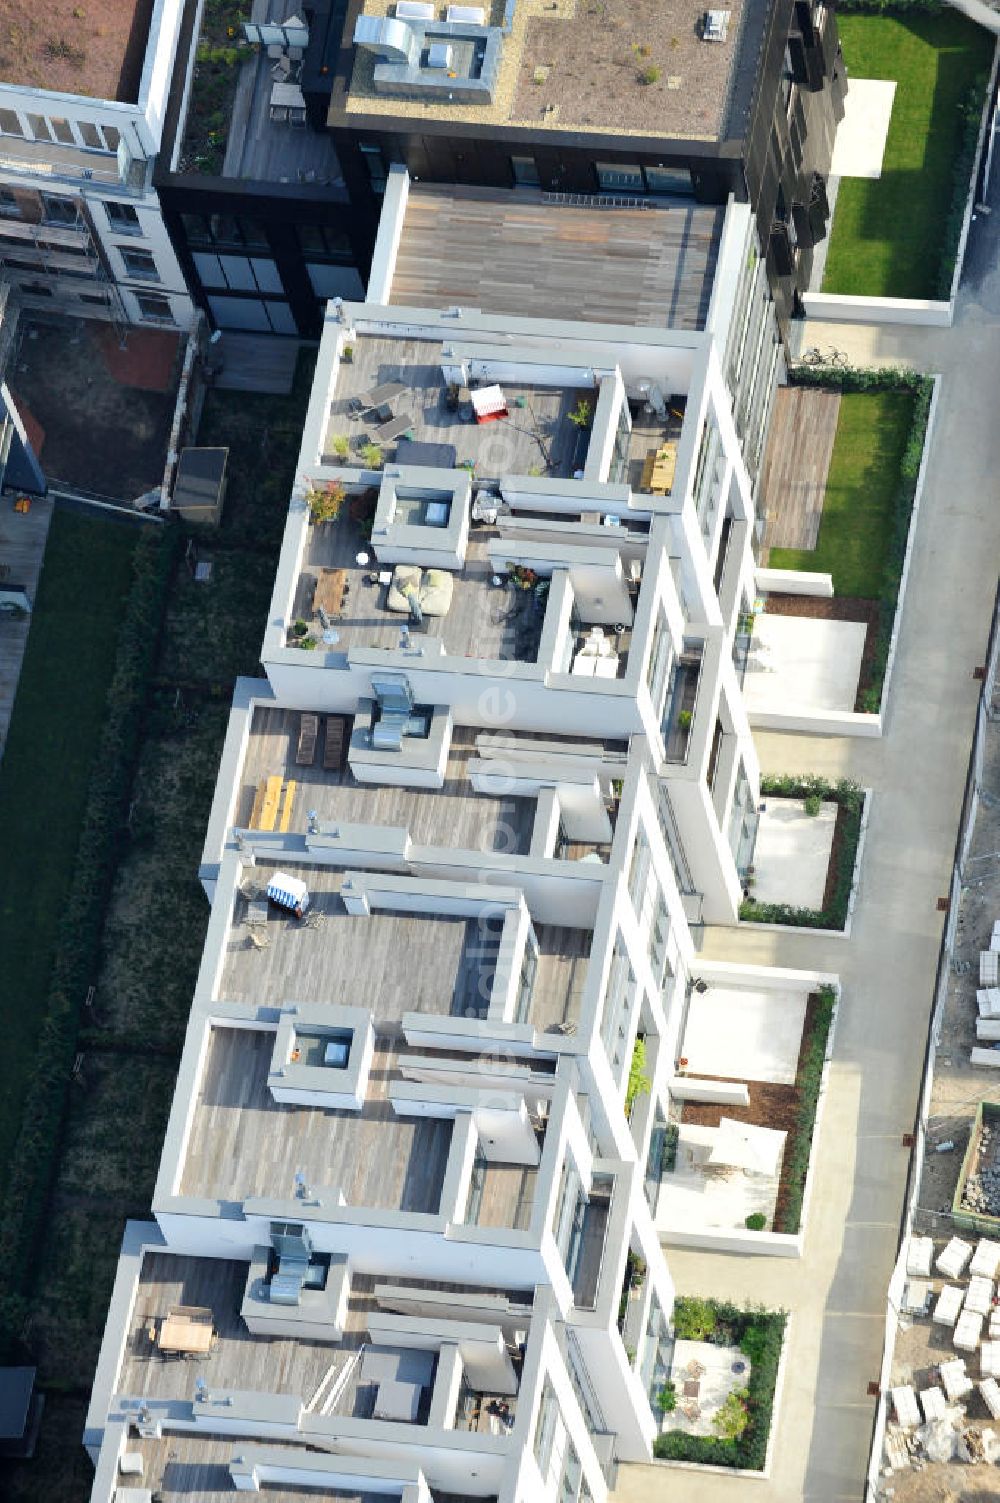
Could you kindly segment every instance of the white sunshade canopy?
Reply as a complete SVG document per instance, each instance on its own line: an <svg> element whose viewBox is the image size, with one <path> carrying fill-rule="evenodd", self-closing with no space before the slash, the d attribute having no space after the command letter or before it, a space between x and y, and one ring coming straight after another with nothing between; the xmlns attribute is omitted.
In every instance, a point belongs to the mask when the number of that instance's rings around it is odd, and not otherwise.
<svg viewBox="0 0 1000 1503"><path fill-rule="evenodd" d="M774 1177L778 1174L786 1133L756 1126L722 1117L720 1121L715 1141L709 1156L709 1163L741 1168L748 1172Z"/></svg>
<svg viewBox="0 0 1000 1503"><path fill-rule="evenodd" d="M305 882L285 872L275 871L267 887L267 898L287 908L304 910L308 905L308 890Z"/></svg>

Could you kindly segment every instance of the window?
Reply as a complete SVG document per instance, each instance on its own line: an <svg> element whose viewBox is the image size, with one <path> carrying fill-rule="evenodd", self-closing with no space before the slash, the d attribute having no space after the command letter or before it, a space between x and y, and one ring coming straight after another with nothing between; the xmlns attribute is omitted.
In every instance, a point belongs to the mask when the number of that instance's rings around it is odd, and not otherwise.
<svg viewBox="0 0 1000 1503"><path fill-rule="evenodd" d="M76 201L72 199L47 193L42 193L41 197L46 222L58 224L75 225L78 221L78 206Z"/></svg>
<svg viewBox="0 0 1000 1503"><path fill-rule="evenodd" d="M123 233L142 234L136 209L130 204L107 202L104 207L111 225L116 232Z"/></svg>
<svg viewBox="0 0 1000 1503"><path fill-rule="evenodd" d="M130 276L147 280L160 281L155 260L152 254L144 250L118 247L127 273Z"/></svg>
<svg viewBox="0 0 1000 1503"><path fill-rule="evenodd" d="M69 121L63 118L51 118L49 122L50 127L54 134L56 140L63 144L75 145L75 138Z"/></svg>
<svg viewBox="0 0 1000 1503"><path fill-rule="evenodd" d="M639 165L623 165L597 162L595 166L599 188L604 191L644 192L644 183L642 169Z"/></svg>
<svg viewBox="0 0 1000 1503"><path fill-rule="evenodd" d="M22 291L29 295L39 297L52 297L54 294L53 289L43 283L37 282L27 282L20 284Z"/></svg>
<svg viewBox="0 0 1000 1503"><path fill-rule="evenodd" d="M661 607L654 630L653 644L647 670L647 683L655 716L660 716L666 702L671 669L674 655L669 626L665 612Z"/></svg>
<svg viewBox="0 0 1000 1503"><path fill-rule="evenodd" d="M208 221L203 215L197 214L183 213L180 217L188 245L193 246L210 245L212 241L212 235Z"/></svg>
<svg viewBox="0 0 1000 1503"><path fill-rule="evenodd" d="M13 191L5 187L0 187L0 215L11 217L20 217L20 211L17 199Z"/></svg>
<svg viewBox="0 0 1000 1503"><path fill-rule="evenodd" d="M174 320L171 311L169 302L167 298L156 294L137 294L137 301L140 312L144 319L150 321L173 324Z"/></svg>
<svg viewBox="0 0 1000 1503"><path fill-rule="evenodd" d="M352 262L354 257L350 239L346 231L332 226L316 225L301 225L298 229L298 238L303 252L311 259L328 259L343 262Z"/></svg>
<svg viewBox="0 0 1000 1503"><path fill-rule="evenodd" d="M24 131L17 113L9 109L0 109L0 134L23 136Z"/></svg>
<svg viewBox="0 0 1000 1503"><path fill-rule="evenodd" d="M668 194L690 196L694 193L690 170L646 166L645 171L647 192L658 194Z"/></svg>
<svg viewBox="0 0 1000 1503"><path fill-rule="evenodd" d="M630 1030L631 1018L636 996L637 981L620 934L617 934L615 942L605 995L602 1028L602 1038L615 1083L620 1085L625 1064L626 1043Z"/></svg>
<svg viewBox="0 0 1000 1503"><path fill-rule="evenodd" d="M374 143L368 143L360 142L359 146L368 174L371 187L374 193L381 195L385 189L387 177L387 168L384 156L380 146Z"/></svg>
<svg viewBox="0 0 1000 1503"><path fill-rule="evenodd" d="M81 302L103 306L107 306L108 302L108 295L105 293L80 293L79 296Z"/></svg>
<svg viewBox="0 0 1000 1503"><path fill-rule="evenodd" d="M540 186L540 177L534 157L523 156L512 156L510 160L514 184L522 186Z"/></svg>

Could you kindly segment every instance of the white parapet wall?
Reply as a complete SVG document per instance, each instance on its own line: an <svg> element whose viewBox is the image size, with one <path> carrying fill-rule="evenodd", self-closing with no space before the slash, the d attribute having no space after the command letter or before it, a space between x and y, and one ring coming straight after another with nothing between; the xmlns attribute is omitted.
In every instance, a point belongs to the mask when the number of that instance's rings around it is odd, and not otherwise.
<svg viewBox="0 0 1000 1503"><path fill-rule="evenodd" d="M757 568L755 577L758 590L770 593L781 593L826 598L832 598L834 594L832 575L828 573L772 568Z"/></svg>

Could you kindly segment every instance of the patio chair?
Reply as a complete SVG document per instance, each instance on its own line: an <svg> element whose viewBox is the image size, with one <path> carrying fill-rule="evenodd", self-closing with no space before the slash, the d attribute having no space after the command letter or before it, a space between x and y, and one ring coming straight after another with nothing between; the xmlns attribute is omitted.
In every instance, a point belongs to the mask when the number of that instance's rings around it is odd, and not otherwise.
<svg viewBox="0 0 1000 1503"><path fill-rule="evenodd" d="M256 929L250 929L247 936L247 941L250 947L258 951L261 951L267 948L270 942L266 934Z"/></svg>

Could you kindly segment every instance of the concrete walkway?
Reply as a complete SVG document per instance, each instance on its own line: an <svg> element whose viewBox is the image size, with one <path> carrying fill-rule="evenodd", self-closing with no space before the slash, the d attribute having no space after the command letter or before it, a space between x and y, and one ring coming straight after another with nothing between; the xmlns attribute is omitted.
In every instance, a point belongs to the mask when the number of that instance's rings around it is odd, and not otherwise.
<svg viewBox="0 0 1000 1503"><path fill-rule="evenodd" d="M879 1375L887 1282L895 1255L908 1157L901 1140L913 1121L941 928L935 899L946 891L967 766L978 689L971 672L982 661L1000 565L1000 426L995 407L1000 381L1000 210L975 225L956 325L950 331L806 324L802 343L847 350L858 363L901 363L945 376L907 595L886 736L878 743L769 734L757 737L763 767L769 771L806 770L854 777L874 790L860 897L851 940L710 929L704 950L715 957L840 971L844 990L828 1096L817 1143L816 1178L802 1262L670 1251L668 1257L680 1291L753 1300L792 1311L788 1365L771 1478L763 1483L660 1467L622 1467L616 1498L628 1503L679 1498L691 1503L752 1497L758 1503L833 1503L862 1500L875 1403L865 1389Z"/></svg>

